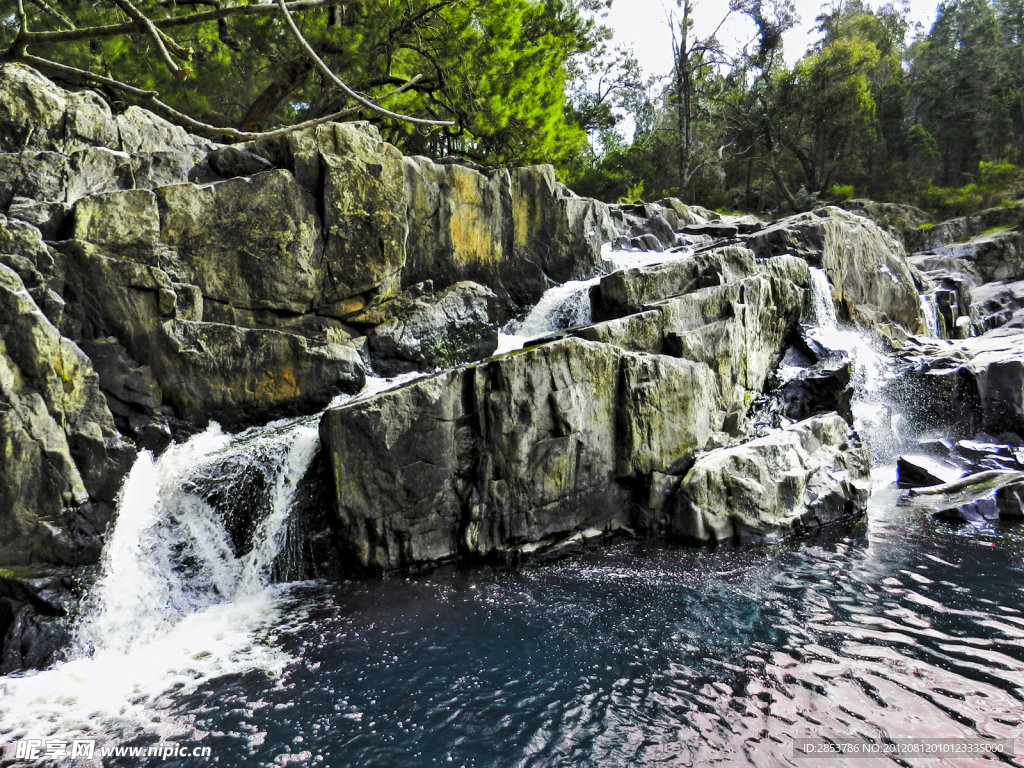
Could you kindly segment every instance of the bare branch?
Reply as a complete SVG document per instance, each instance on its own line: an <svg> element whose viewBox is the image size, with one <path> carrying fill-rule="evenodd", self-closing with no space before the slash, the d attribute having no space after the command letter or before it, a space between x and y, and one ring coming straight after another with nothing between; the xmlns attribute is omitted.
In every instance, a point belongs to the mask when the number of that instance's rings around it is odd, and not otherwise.
<svg viewBox="0 0 1024 768"><path fill-rule="evenodd" d="M393 112L384 108L360 95L337 77L316 53L302 34L295 22L284 0L277 0L277 6L281 11L292 34L300 46L313 61L316 66L327 79L349 97L364 107L378 114L412 124L436 126L454 126L454 121L431 120L418 118Z"/></svg>
<svg viewBox="0 0 1024 768"><path fill-rule="evenodd" d="M158 96L157 92L144 90L120 81L71 66L58 63L47 59L24 53L16 58L21 61L31 64L36 67L69 76L75 79L88 81L123 91L139 98L152 99Z"/></svg>
<svg viewBox="0 0 1024 768"><path fill-rule="evenodd" d="M39 44L66 42L135 33L146 31L133 21L128 23L70 30L26 33L26 43ZM237 6L192 14L152 20L153 25L161 30L191 25L236 16L267 15L280 13L277 5L250 5L248 6ZM297 0L287 4L290 11L301 11L332 7L340 5L359 4L363 0Z"/></svg>
<svg viewBox="0 0 1024 768"><path fill-rule="evenodd" d="M144 90L118 80L24 53L19 59L38 68L62 74L78 80L88 81L128 93L144 101L149 107L200 135L210 138L229 138L242 141L275 138L357 114L364 109L364 105L355 106L321 117L271 131L263 132L244 131L228 127L219 127L204 123L160 101L158 92ZM421 79L421 75L417 75L381 97L381 101L399 94L412 87Z"/></svg>
<svg viewBox="0 0 1024 768"><path fill-rule="evenodd" d="M172 41L159 30L149 18L138 10L129 0L111 0L115 5L144 29L154 41L158 52L170 72L178 79L184 79L191 71L179 68L171 57L167 43ZM180 47L176 46L175 54L182 58L189 58L183 55Z"/></svg>
<svg viewBox="0 0 1024 768"><path fill-rule="evenodd" d="M76 28L69 18L63 14L60 10L54 7L46 0L31 0L34 4L42 10L47 13L68 29L74 30Z"/></svg>

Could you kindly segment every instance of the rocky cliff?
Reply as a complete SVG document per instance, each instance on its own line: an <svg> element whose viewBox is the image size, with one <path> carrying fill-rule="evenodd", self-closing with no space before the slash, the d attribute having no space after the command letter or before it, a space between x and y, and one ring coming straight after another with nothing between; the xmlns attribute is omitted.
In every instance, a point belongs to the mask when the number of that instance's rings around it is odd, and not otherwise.
<svg viewBox="0 0 1024 768"><path fill-rule="evenodd" d="M897 339L923 330L918 274L896 241L869 220L832 208L765 225L752 220L726 221L677 200L614 207L577 197L557 182L550 167L487 169L402 155L366 123L332 124L274 140L225 147L204 141L136 107L115 114L95 93L64 90L21 65L4 65L0 75L0 566L74 566L95 562L122 480L138 449L156 450L215 419L231 429L289 414L317 413L340 394L358 392L369 372L440 371L411 384L329 409L321 423L334 534L346 563L366 569L393 569L459 559L525 557L624 529L701 540L778 536L863 511L866 449L835 410L850 414L846 383L787 412L788 429L766 433L758 427L758 404L777 387L778 362L806 344L808 263L828 272L844 316ZM530 305L551 285L603 274L586 300L586 322L496 358L497 326ZM0 575L14 616L31 604L61 614L61 601L47 596L63 576L20 571ZM610 244L662 255L660 263L605 273ZM8 669L28 659L7 640ZM14 621L45 635L47 622Z"/></svg>

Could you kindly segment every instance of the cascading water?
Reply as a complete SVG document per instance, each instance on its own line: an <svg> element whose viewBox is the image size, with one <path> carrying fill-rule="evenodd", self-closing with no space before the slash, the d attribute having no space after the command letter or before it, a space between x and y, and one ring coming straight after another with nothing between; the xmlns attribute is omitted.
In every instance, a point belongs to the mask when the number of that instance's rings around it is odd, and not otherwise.
<svg viewBox="0 0 1024 768"><path fill-rule="evenodd" d="M903 435L903 418L897 405L886 398L883 392L885 386L895 375L890 358L877 347L877 343L866 333L855 328L840 326L827 274L820 268L810 267L810 295L812 328L808 335L823 348L840 357L847 357L853 365L855 395L852 410L857 428L868 444L875 464L879 466L891 464L902 449Z"/></svg>
<svg viewBox="0 0 1024 768"><path fill-rule="evenodd" d="M172 446L157 460L148 451L141 454L122 489L117 516L104 550L102 575L90 593L67 660L42 673L8 680L6 694L0 702L1 735L14 737L74 733L105 723L107 728L128 732L137 727L168 729L168 722L157 713L169 691L179 694L211 678L255 668L277 673L289 658L256 637L281 619L279 608L287 589L270 584L271 571L285 539L289 517L299 484L319 447L317 419L306 419L251 429L237 435L224 434L216 424L181 445ZM242 545L233 539L224 506L215 503L217 493L236 501L259 497L261 516ZM256 482L256 491L248 493L243 485Z"/></svg>
<svg viewBox="0 0 1024 768"><path fill-rule="evenodd" d="M588 324L592 315L589 294L590 288L598 283L600 278L596 277L587 280L571 281L547 290L534 307L522 321L511 323L499 336L499 344L495 354L500 354L522 348L526 343L550 333L572 327Z"/></svg>
<svg viewBox="0 0 1024 768"><path fill-rule="evenodd" d="M501 354L522 348L527 343L557 331L588 324L591 320L590 289L600 281L601 275L585 280L570 281L548 289L541 297L538 302L522 320L511 321L499 335L499 343L495 354ZM647 251L615 250L607 242L602 249L602 259L608 271L637 268L675 261L691 255L696 248L711 241L708 236L700 235L695 236L679 235L680 244L669 251Z"/></svg>
<svg viewBox="0 0 1024 768"><path fill-rule="evenodd" d="M939 326L938 317L934 294L922 294L920 299L923 316L925 320L925 327L926 335L930 338L940 338L941 335Z"/></svg>

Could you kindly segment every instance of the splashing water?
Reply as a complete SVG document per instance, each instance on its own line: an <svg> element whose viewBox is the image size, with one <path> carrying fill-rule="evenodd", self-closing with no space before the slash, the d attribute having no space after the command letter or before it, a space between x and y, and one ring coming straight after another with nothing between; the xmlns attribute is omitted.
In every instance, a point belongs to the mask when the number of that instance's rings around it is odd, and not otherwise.
<svg viewBox="0 0 1024 768"><path fill-rule="evenodd" d="M510 324L499 336L499 343L495 354L501 354L521 348L529 342L552 332L591 323L590 289L600 281L599 276L587 280L571 281L547 290L537 304L521 322Z"/></svg>
<svg viewBox="0 0 1024 768"><path fill-rule="evenodd" d="M822 269L810 267L810 296L813 327L807 334L816 342L839 357L847 357L853 363L853 382L855 393L852 406L855 426L867 443L876 466L891 464L903 448L905 420L898 405L885 397L884 388L896 375L890 358L880 347L879 343L867 333L852 327L841 327L839 323L827 274Z"/></svg>
<svg viewBox="0 0 1024 768"><path fill-rule="evenodd" d="M520 321L512 321L500 334L496 355L520 349L529 342L558 331L590 324L591 318L590 289L600 281L601 275L585 280L570 281L548 289L529 313ZM681 245L670 251L645 251L615 250L609 242L602 247L602 260L609 271L641 268L676 261L691 256L696 248L712 241L710 237L703 235L678 235Z"/></svg>
<svg viewBox="0 0 1024 768"><path fill-rule="evenodd" d="M925 320L925 325L926 335L930 338L940 338L941 336L938 320L938 316L936 307L934 294L922 294L920 299L923 316Z"/></svg>
<svg viewBox="0 0 1024 768"><path fill-rule="evenodd" d="M177 696L214 677L259 668L276 675L290 659L283 652L256 639L281 623L281 608L288 589L270 584L271 569L284 541L297 488L320 445L316 419L278 423L233 435L225 435L217 425L168 450L156 461L149 452L141 453L122 490L116 520L104 550L102 573L85 604L84 619L77 627L68 660L40 673L8 679L0 708L0 735L15 738L102 731L116 738L141 727L166 734L182 727L159 714L172 692ZM204 482L213 479L229 497L243 493L239 476L217 474L218 468L232 471L239 462L258 471L265 514L255 526L249 550L238 554L218 509L206 497Z"/></svg>

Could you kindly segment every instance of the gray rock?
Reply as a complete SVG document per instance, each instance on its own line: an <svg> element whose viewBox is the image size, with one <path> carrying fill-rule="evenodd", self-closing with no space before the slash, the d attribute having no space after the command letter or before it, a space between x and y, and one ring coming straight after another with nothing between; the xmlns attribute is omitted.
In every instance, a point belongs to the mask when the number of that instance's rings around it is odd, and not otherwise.
<svg viewBox="0 0 1024 768"><path fill-rule="evenodd" d="M134 459L134 450L120 439L90 363L82 351L58 332L37 307L17 274L0 264L0 484L0 562L14 564L33 562L70 563L88 562L99 555L99 535L107 521L120 481Z"/></svg>
<svg viewBox="0 0 1024 768"><path fill-rule="evenodd" d="M334 475L337 519L346 551L360 567L389 569L461 558L514 558L565 542L583 531L620 529L630 522L630 486L645 487L653 473L679 472L706 445L725 417L714 402L713 373L703 364L628 353L611 346L568 338L427 379L328 411L321 422L321 436Z"/></svg>
<svg viewBox="0 0 1024 768"><path fill-rule="evenodd" d="M931 486L952 482L966 474L956 466L921 455L903 455L897 459L897 480L901 485L914 487Z"/></svg>
<svg viewBox="0 0 1024 768"><path fill-rule="evenodd" d="M147 195L155 201L146 210L146 228L137 237L151 243L158 239L172 250L162 253L158 263L175 281L198 286L205 299L247 310L271 309L290 314L308 313L320 302L325 273L316 202L285 170L273 170L247 178L239 178L204 186L180 185L161 188L154 194L140 191L122 194ZM91 232L76 229L77 238L97 242ZM150 227L158 206L157 233ZM152 244L149 250L160 253Z"/></svg>
<svg viewBox="0 0 1024 768"><path fill-rule="evenodd" d="M902 352L918 366L906 377L905 386L911 394L904 398L910 405L921 404L919 409L912 408L912 416L919 416L925 425L947 426L955 425L960 434L972 435L983 429L994 434L1009 432L1024 437L1024 335L1017 329L1002 328L981 336L950 342L941 342L918 339Z"/></svg>
<svg viewBox="0 0 1024 768"><path fill-rule="evenodd" d="M436 367L449 367L487 357L495 351L498 341L499 299L489 288L465 280L435 294L431 293L403 300L401 296L380 308L387 316L368 333L368 343L378 371L387 373L397 363L400 368L410 366L420 370L430 370Z"/></svg>
<svg viewBox="0 0 1024 768"><path fill-rule="evenodd" d="M870 461L866 446L858 442L843 419L835 414L806 420L770 435L733 448L724 448L702 455L682 480L670 522L671 533L682 538L701 541L746 540L776 537L864 514L870 490Z"/></svg>
<svg viewBox="0 0 1024 768"><path fill-rule="evenodd" d="M746 238L745 244L760 257L786 253L804 257L825 270L833 287L835 299L841 313L862 324L883 332L892 324L900 326L905 332L916 333L923 329L923 318L916 285L920 280L915 270L907 263L902 245L872 221L835 207L827 207L784 219Z"/></svg>

